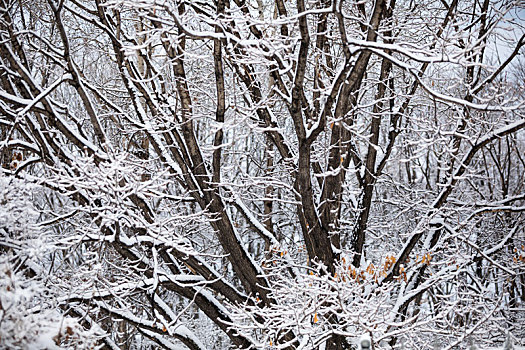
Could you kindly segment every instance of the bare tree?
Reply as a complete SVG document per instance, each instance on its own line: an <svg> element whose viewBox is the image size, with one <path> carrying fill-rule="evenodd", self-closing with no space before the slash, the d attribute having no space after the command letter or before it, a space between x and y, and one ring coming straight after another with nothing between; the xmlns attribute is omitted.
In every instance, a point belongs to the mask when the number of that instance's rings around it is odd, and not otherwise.
<svg viewBox="0 0 525 350"><path fill-rule="evenodd" d="M181 343L191 349L217 348L347 349L365 332L376 349L397 347L430 348L437 344L448 349L474 341L487 344L503 343L507 337L524 338L525 267L524 228L525 195L524 82L508 74L525 44L524 27L518 16L520 1L327 1L270 1L50 0L44 1L0 0L0 121L2 176L37 188L31 202L40 215L32 223L40 228L48 249L38 255L28 255L25 235L13 235L3 223L2 249L9 253L5 261L26 278L46 284L57 299L56 311L77 319L76 334L100 335L100 343L109 348L175 348ZM61 336L53 338L57 346L80 346L69 342Z"/></svg>

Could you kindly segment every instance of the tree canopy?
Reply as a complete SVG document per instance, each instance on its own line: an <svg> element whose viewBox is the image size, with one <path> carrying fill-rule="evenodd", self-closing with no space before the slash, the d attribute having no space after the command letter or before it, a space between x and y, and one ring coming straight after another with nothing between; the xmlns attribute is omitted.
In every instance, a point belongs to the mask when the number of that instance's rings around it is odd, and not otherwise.
<svg viewBox="0 0 525 350"><path fill-rule="evenodd" d="M471 344L488 346L525 340L525 64L522 57L525 40L524 6L519 0L370 0L0 0L0 347L143 349L352 349L364 333L375 349L450 349Z"/></svg>

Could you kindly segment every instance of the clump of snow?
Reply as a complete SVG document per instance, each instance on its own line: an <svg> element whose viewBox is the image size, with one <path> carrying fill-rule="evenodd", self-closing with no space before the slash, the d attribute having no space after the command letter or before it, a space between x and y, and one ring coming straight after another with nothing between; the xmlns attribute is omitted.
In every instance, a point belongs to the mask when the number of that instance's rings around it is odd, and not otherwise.
<svg viewBox="0 0 525 350"><path fill-rule="evenodd" d="M45 290L45 286L36 279L27 278L21 273L15 270L14 266L4 257L0 263L0 348L17 349L95 349L97 338L94 332L84 330L76 318L62 315L56 307L49 303L47 296L50 292Z"/></svg>
<svg viewBox="0 0 525 350"><path fill-rule="evenodd" d="M53 245L49 244L45 234L40 228L37 222L39 214L30 201L37 187L12 178L8 179L0 176L0 349L97 349L98 333L93 329L85 330L76 318L64 315L56 302L58 292L52 284L47 282L45 274L35 268L39 265L32 263L53 251Z"/></svg>
<svg viewBox="0 0 525 350"><path fill-rule="evenodd" d="M14 178L6 178L0 176L0 230L2 235L6 235L10 238L33 238L38 230L37 227L38 212L34 208L31 202L33 187Z"/></svg>

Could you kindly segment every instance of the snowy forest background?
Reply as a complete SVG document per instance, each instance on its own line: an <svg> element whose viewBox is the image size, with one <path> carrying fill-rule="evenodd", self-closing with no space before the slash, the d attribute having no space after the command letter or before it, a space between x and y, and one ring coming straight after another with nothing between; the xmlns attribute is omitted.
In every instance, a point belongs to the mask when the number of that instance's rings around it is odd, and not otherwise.
<svg viewBox="0 0 525 350"><path fill-rule="evenodd" d="M376 349L466 349L525 345L525 59L525 7L522 1L491 0L0 0L0 348L139 349L355 349L356 339L366 333Z"/></svg>

